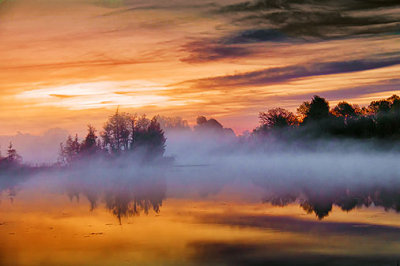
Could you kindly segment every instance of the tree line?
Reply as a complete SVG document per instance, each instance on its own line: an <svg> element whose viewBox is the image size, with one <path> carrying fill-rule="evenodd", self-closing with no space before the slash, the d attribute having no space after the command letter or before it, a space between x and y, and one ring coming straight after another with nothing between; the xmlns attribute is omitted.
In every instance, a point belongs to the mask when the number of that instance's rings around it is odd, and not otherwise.
<svg viewBox="0 0 400 266"><path fill-rule="evenodd" d="M98 136L96 133L97 131L93 126L89 125L87 134L83 140L79 141L78 135L68 137L65 143L60 144L59 164L63 165L67 165L77 161L83 158L92 158L98 156L105 156L114 157L123 155L127 155L140 152L146 159L150 159L162 157L165 151L166 138L163 130L156 116L149 120L145 115L139 116L123 112L122 113L117 110L116 113L109 118L104 125L103 129Z"/></svg>
<svg viewBox="0 0 400 266"><path fill-rule="evenodd" d="M358 139L373 138L385 138L398 139L400 136L400 97L396 95L376 101L372 101L368 106L362 108L357 105L351 104L345 101L339 102L334 108L330 108L329 103L325 98L316 95L309 101L303 102L297 109L297 114L282 108L274 108L267 111L259 113L260 126L253 130L253 135L262 136L273 134L280 134L280 136L311 137L321 137L328 136L358 138Z"/></svg>
<svg viewBox="0 0 400 266"><path fill-rule="evenodd" d="M276 136L282 139L314 139L322 137L350 138L365 139L370 138L398 140L400 136L400 96L394 95L388 98L370 102L368 106L362 107L342 101L332 108L325 98L316 95L309 101L302 102L295 113L280 107L267 110L259 113L259 125L252 131L248 140L255 139L261 140L265 137ZM202 134L208 138L229 137L236 138L232 129L224 128L222 124L215 119L198 116L196 125L191 129L187 121L179 117L167 117L158 115L150 119L145 115L139 116L117 110L105 123L101 131L97 131L93 126L89 125L86 135L81 142L77 135L68 137L66 141L60 144L60 150L58 165L68 165L83 158L93 158L102 156L115 157L125 155L141 153L147 159L159 158L164 155L166 144L166 138L164 130L170 131L191 132ZM5 156L0 155L0 169L12 168L21 164L22 159L10 142Z"/></svg>

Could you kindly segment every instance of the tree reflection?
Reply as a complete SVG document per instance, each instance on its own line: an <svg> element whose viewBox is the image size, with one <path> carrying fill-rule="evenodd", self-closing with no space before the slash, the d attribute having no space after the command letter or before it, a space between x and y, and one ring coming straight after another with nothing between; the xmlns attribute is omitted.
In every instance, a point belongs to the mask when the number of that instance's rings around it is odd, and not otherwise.
<svg viewBox="0 0 400 266"><path fill-rule="evenodd" d="M102 179L102 182L92 183L70 183L68 186L67 193L72 201L75 197L78 201L82 194L90 203L90 209L91 211L95 209L99 206L99 202L104 202L106 209L116 216L120 224L122 223L122 217L137 216L142 213L147 215L152 211L159 214L162 203L166 196L166 189L165 178L157 176L143 176L139 178L135 175L127 176L115 178L110 178L106 180Z"/></svg>
<svg viewBox="0 0 400 266"><path fill-rule="evenodd" d="M34 174L39 172L40 171L36 168L32 168L22 167L16 168L18 167L12 168L7 169L1 169L0 178L0 196L3 192L4 193L9 197L12 202L13 200L20 188L20 184L26 181Z"/></svg>
<svg viewBox="0 0 400 266"><path fill-rule="evenodd" d="M121 217L133 216L140 215L140 213L148 214L151 209L156 213L160 213L160 208L165 197L165 188L164 184L155 183L153 184L134 184L131 188L126 188L107 190L104 196L104 199L106 204L106 208L111 211L113 215L117 217L121 224Z"/></svg>
<svg viewBox="0 0 400 266"><path fill-rule="evenodd" d="M328 202L312 202L306 201L300 204L300 205L306 212L310 214L314 212L319 219L323 219L325 217L329 215L329 214L332 210L332 203Z"/></svg>
<svg viewBox="0 0 400 266"><path fill-rule="evenodd" d="M400 213L400 186L394 186L388 187L380 186L376 186L372 187L358 188L351 189L347 187L341 188L340 187L333 189L316 192L307 188L302 188L297 190L293 190L289 193L276 193L271 196L265 197L263 201L265 203L269 203L275 206L284 206L295 203L299 204L301 208L309 214L314 213L318 219L323 219L329 215L334 205L339 207L342 211L350 211L356 208L376 206L375 207L383 207L385 211L393 210Z"/></svg>

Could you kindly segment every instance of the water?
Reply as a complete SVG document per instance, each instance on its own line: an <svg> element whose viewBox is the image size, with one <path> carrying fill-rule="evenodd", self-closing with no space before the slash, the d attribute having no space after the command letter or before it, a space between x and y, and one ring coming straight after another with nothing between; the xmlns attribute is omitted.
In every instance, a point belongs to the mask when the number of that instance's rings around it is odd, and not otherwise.
<svg viewBox="0 0 400 266"><path fill-rule="evenodd" d="M197 181L183 183L181 178L158 176L135 178L114 177L107 182L84 182L66 178L62 183L59 178L39 175L28 179L15 179L2 187L0 210L0 265L7 265L397 265L400 255L400 217L396 212L400 205L400 188L376 183L361 187L346 186L342 184L325 188L305 185L297 190L281 188L278 193L255 182L229 181L219 184L218 188L210 189L210 184Z"/></svg>

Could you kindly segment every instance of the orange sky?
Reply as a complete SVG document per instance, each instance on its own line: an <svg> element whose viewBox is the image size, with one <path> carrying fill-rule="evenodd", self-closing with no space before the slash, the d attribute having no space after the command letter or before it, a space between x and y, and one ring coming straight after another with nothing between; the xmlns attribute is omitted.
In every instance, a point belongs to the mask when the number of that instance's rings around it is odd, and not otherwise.
<svg viewBox="0 0 400 266"><path fill-rule="evenodd" d="M179 115L193 123L197 115L212 116L238 133L257 126L257 112L278 106L294 111L299 104L316 93L327 98L332 105L343 99L363 105L375 99L400 93L400 37L399 32L400 6L393 1L382 1L382 6L355 5L355 0L344 3L310 6L312 2L292 5L277 1L255 1L243 4L238 0L222 0L189 2L181 0L161 1L119 0L2 0L0 4L0 107L0 135L13 134L18 131L39 134L50 128L58 127L81 133L89 122L99 127L118 106L125 111L150 114Z"/></svg>

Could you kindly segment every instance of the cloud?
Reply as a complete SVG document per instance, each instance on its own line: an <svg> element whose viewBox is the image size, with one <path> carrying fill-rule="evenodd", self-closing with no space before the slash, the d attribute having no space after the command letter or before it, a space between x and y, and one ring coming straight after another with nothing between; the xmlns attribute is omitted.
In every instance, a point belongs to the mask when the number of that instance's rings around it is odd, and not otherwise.
<svg viewBox="0 0 400 266"><path fill-rule="evenodd" d="M400 5L398 1L394 0L371 1L349 0L340 0L336 1L328 0L317 1L309 0L254 0L252 1L247 1L224 6L220 10L220 12L250 12L259 11L282 10L315 10L316 7L321 10L332 11L336 10L341 11L357 11L383 9L399 7Z"/></svg>
<svg viewBox="0 0 400 266"><path fill-rule="evenodd" d="M400 32L400 4L396 1L367 1L366 3L358 1L326 1L318 2L310 0L298 1L258 0L226 5L216 9L214 13L217 18L228 20L222 26L216 27L217 34L212 38L205 38L195 43L191 42L183 46L183 50L188 51L191 55L181 61L196 63L215 61L226 59L240 59L256 55L260 52L253 45L268 42L286 44L295 44L313 42L322 42L332 40L357 39L361 42L366 39L379 36L383 38L387 35L397 36Z"/></svg>
<svg viewBox="0 0 400 266"><path fill-rule="evenodd" d="M351 1L303 1L257 0L259 1L244 2L225 6L219 9L217 13L224 15L230 15L235 23L241 25L254 27L254 26L277 30L291 37L324 39L329 38L346 38L360 35L377 34L381 33L391 34L399 32L400 15L399 14L400 5L398 1L386 0L388 1L359 1L355 0Z"/></svg>
<svg viewBox="0 0 400 266"><path fill-rule="evenodd" d="M187 2L179 2L174 1L160 4L159 2L155 2L154 4L150 5L146 3L145 5L136 2L128 1L127 2L121 3L117 5L105 5L111 7L124 7L119 9L108 12L101 15L104 16L119 15L123 13L133 12L143 10L188 10L192 10L208 8L217 8L217 4L210 2L199 4L187 4Z"/></svg>
<svg viewBox="0 0 400 266"><path fill-rule="evenodd" d="M193 63L215 61L223 59L233 59L244 58L257 53L257 49L252 49L251 44L268 42L281 43L292 43L317 42L340 39L367 38L379 35L396 35L400 33L400 4L396 1L329 1L316 2L311 0L303 1L257 0L222 6L216 9L214 13L224 19L228 19L229 23L224 24L224 31L216 30L220 33L212 39L204 39L195 43L190 42L182 47L192 55L182 61ZM189 49L194 45L196 49Z"/></svg>
<svg viewBox="0 0 400 266"><path fill-rule="evenodd" d="M189 56L181 59L181 61L191 63L196 63L214 61L225 59L229 59L242 58L251 55L253 52L249 49L244 47L232 45L221 45L220 43L211 41L204 40L202 41L193 41L188 43L183 46L183 50L189 53Z"/></svg>
<svg viewBox="0 0 400 266"><path fill-rule="evenodd" d="M290 38L281 32L277 30L273 29L249 29L251 30L246 30L240 31L236 33L231 36L226 37L226 43L231 44L243 43L264 42L268 41L273 42L285 42L290 40Z"/></svg>
<svg viewBox="0 0 400 266"><path fill-rule="evenodd" d="M342 88L326 91L319 93L321 96L326 98L332 101L337 100L352 99L357 98L376 93L388 92L389 93L400 87L400 79L392 79L379 83L380 82L370 85L358 86L352 87ZM276 96L273 97L274 100L279 101L287 100L304 101L304 99L311 99L316 92L309 92L307 93L298 93L294 95Z"/></svg>
<svg viewBox="0 0 400 266"><path fill-rule="evenodd" d="M133 65L138 64L153 63L158 61L149 58L149 59L136 60L130 59L125 60L111 59L103 59L85 60L69 61L58 62L44 63L20 65L16 66L5 66L0 68L0 69L5 70L16 70L39 69L51 69L68 68L72 68L93 67L106 66L111 67L116 66Z"/></svg>
<svg viewBox="0 0 400 266"><path fill-rule="evenodd" d="M79 97L79 95L72 95L56 94L49 94L49 96L54 97L61 99L70 98Z"/></svg>
<svg viewBox="0 0 400 266"><path fill-rule="evenodd" d="M281 83L301 78L335 74L348 73L375 69L392 66L400 64L400 56L387 58L377 58L350 60L311 63L302 65L294 65L282 67L269 68L260 70L231 75L208 78L191 81L187 81L186 83L191 83L196 86L203 87L236 87L257 86L261 86L276 83Z"/></svg>

